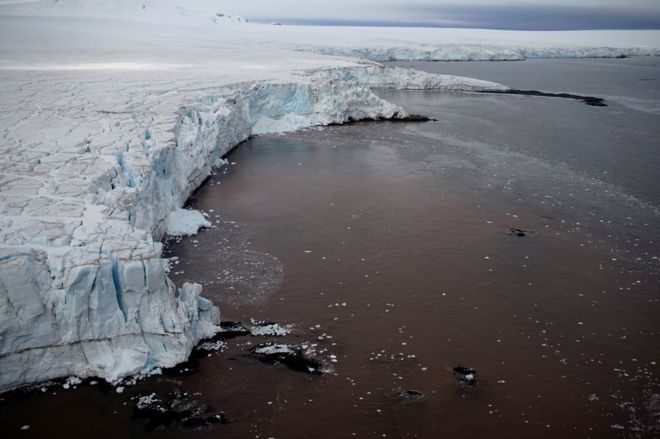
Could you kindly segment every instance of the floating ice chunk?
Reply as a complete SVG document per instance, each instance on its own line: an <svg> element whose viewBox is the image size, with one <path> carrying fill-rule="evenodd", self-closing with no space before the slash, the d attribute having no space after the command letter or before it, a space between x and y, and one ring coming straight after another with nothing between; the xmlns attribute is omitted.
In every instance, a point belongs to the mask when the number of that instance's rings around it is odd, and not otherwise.
<svg viewBox="0 0 660 439"><path fill-rule="evenodd" d="M164 413L168 410L162 406L161 401L156 395L155 393L150 393L152 394L141 396L139 397L136 404L136 408L139 410L145 410L149 409L157 411L163 413Z"/></svg>
<svg viewBox="0 0 660 439"><path fill-rule="evenodd" d="M66 379L66 384L71 385L69 386L74 386L82 384L82 379L79 379L81 378L75 376L71 376Z"/></svg>
<svg viewBox="0 0 660 439"><path fill-rule="evenodd" d="M268 355L277 354L293 354L294 350L288 345L284 344L276 344L272 345L265 345L257 347L253 351L258 354L264 354Z"/></svg>
<svg viewBox="0 0 660 439"><path fill-rule="evenodd" d="M178 209L171 212L168 216L166 222L167 234L173 236L196 235L198 231L201 227L211 227L211 223L204 217L202 213L196 210Z"/></svg>
<svg viewBox="0 0 660 439"><path fill-rule="evenodd" d="M285 336L290 334L292 329L291 325L281 325L276 323L270 322L259 322L252 319L250 330L251 335L256 336L279 336L277 337Z"/></svg>

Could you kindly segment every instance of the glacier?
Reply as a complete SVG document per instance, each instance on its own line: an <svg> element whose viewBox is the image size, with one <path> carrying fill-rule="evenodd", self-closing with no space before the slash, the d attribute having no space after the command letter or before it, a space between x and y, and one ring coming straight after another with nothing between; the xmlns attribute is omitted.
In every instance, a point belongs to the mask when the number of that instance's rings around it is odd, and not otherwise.
<svg viewBox="0 0 660 439"><path fill-rule="evenodd" d="M252 136L357 120L406 119L407 111L376 96L374 88L416 89L473 92L508 90L504 85L474 79L431 74L344 57L381 58L374 49L398 52L404 38L415 51L392 55L414 58L428 49L421 41L438 41L443 32L403 30L399 40L386 36L388 30L354 29L342 38L339 30L262 26L238 20L217 20L217 11L166 10L159 16L155 1L136 15L133 2L59 0L0 6L0 297L0 391L64 376L99 377L114 382L126 376L185 362L195 344L219 331L220 311L202 295L201 285L190 283L177 287L168 277L169 262L161 257L164 234L185 234L206 225L202 215L179 210L231 149ZM470 53L496 60L488 51L493 44L517 57L512 45L484 32L472 35ZM659 34L637 33L613 46L621 50L657 51L645 43ZM542 54L557 46L547 34L525 46ZM590 36L585 46L598 51L618 36ZM454 55L462 43L446 42ZM318 49L326 41L333 41L335 49Z"/></svg>
<svg viewBox="0 0 660 439"><path fill-rule="evenodd" d="M288 81L267 81L219 87L212 94L176 108L152 126L124 127L120 124L115 129L130 132L132 140L98 149L93 137L57 152L55 147L41 158L20 149L20 142L3 150L5 163L1 179L0 258L0 390L63 376L98 376L111 381L157 367L170 367L186 359L197 342L216 333L220 317L218 309L201 295L201 285L185 284L178 290L167 277L167 262L160 257L162 244L158 241L165 233L184 234L207 224L201 213L179 210L189 196L209 175L231 149L251 136L363 119L407 118L404 109L378 98L371 87L476 91L505 90L503 85L473 79L429 74L400 68L388 68L373 64L298 72ZM123 116L102 112L103 119Z"/></svg>

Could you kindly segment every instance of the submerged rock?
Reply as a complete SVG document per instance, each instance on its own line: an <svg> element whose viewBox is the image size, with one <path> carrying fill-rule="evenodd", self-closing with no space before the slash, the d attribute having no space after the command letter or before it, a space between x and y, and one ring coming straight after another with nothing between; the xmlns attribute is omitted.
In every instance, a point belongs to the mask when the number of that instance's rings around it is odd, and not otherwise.
<svg viewBox="0 0 660 439"><path fill-rule="evenodd" d="M405 390L403 389L397 389L394 394L397 397L408 400L420 400L424 398L425 394L419 391L412 389Z"/></svg>
<svg viewBox="0 0 660 439"><path fill-rule="evenodd" d="M220 330L215 338L231 338L250 334L250 330L240 322L228 321L223 321L220 325Z"/></svg>
<svg viewBox="0 0 660 439"><path fill-rule="evenodd" d="M150 431L167 427L176 423L183 429L192 430L201 430L209 428L214 425L230 423L231 419L222 412L215 412L208 405L193 398L189 394L178 389L174 389L165 397L159 397L155 392L137 397L133 418L146 418L145 430Z"/></svg>
<svg viewBox="0 0 660 439"><path fill-rule="evenodd" d="M316 357L316 351L308 346L304 345L272 344L262 344L252 348L251 353L261 361L268 364L280 363L296 371L317 375L325 373L324 364L320 359Z"/></svg>
<svg viewBox="0 0 660 439"><path fill-rule="evenodd" d="M459 381L466 384L470 386L475 386L477 382L477 371L468 367L460 366L460 365L453 368L454 374Z"/></svg>
<svg viewBox="0 0 660 439"><path fill-rule="evenodd" d="M507 233L507 235L511 236L524 237L532 233L532 231L530 230L518 228L511 228Z"/></svg>
<svg viewBox="0 0 660 439"><path fill-rule="evenodd" d="M660 394L651 394L645 406L645 410L646 414L644 422L644 429L649 435L649 437L660 437Z"/></svg>

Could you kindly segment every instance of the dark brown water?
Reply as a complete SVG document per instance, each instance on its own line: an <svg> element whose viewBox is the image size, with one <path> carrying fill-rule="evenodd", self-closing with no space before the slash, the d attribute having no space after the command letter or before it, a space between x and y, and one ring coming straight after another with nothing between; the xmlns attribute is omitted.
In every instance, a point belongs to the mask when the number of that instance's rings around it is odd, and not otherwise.
<svg viewBox="0 0 660 439"><path fill-rule="evenodd" d="M576 102L501 97L389 92L385 95L419 113L441 116L440 121L421 124L374 123L309 130L291 135L258 137L242 145L227 158L233 163L218 172L190 199L190 206L207 211L215 226L192 238L169 242L166 254L181 258L171 271L174 282L198 281L229 320L267 319L295 325L293 333L285 338L251 337L228 339L226 349L189 365L198 371L189 375L172 373L150 379L119 394L105 387L83 386L74 391L55 387L29 396L9 395L0 407L0 423L8 435L134 437L149 435L176 437L183 431L175 424L154 433L145 432L143 420L133 418L134 395L179 387L233 418L230 424L188 434L201 437L260 438L410 437L431 438L548 438L657 437L657 413L649 406L660 391L657 363L660 359L657 263L660 223L654 201L631 195L625 184L617 185L592 173L576 159L564 165L543 147L562 137L562 125L534 131L535 118L503 128L492 122L506 111L538 115L572 115L564 124L609 122L613 108L592 108ZM334 372L318 377L259 362L246 354L253 345L266 341L317 343L325 358L335 355ZM450 369L459 364L478 370L479 382L473 389L458 382ZM422 400L401 399L396 393L411 389L425 393ZM532 230L524 238L507 234L512 227Z"/></svg>

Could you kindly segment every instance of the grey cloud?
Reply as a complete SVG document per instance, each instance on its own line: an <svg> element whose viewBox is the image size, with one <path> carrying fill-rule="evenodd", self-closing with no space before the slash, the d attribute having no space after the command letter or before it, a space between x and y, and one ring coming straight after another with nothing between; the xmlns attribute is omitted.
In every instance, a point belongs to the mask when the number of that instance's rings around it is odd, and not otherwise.
<svg viewBox="0 0 660 439"><path fill-rule="evenodd" d="M283 0L277 1L247 0L238 6L234 3L219 1L220 5L239 14L255 19L278 21L295 24L411 25L421 26L473 27L506 29L528 29L551 30L580 29L627 29L660 28L660 0L546 0L465 0L461 1L423 0L336 0L332 1L304 0Z"/></svg>
<svg viewBox="0 0 660 439"><path fill-rule="evenodd" d="M494 28L499 29L552 30L587 29L645 29L660 28L660 10L653 11L604 7L572 6L486 6L472 7L450 6L426 6L418 7L406 14L407 17L423 16L427 24L438 25L460 23L460 27Z"/></svg>

